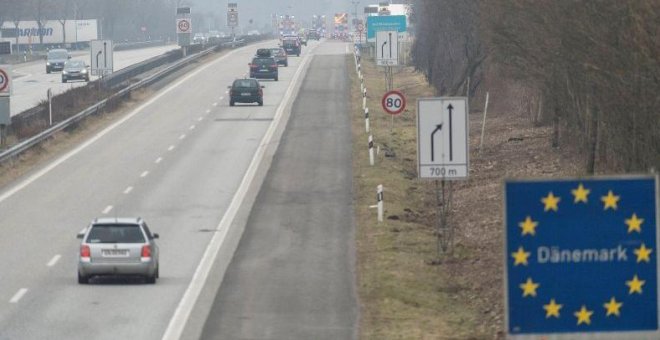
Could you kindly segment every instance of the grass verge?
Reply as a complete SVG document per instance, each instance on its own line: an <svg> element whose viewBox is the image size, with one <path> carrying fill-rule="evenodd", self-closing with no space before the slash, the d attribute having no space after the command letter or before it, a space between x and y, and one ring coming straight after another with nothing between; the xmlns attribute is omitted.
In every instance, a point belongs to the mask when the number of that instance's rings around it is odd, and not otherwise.
<svg viewBox="0 0 660 340"><path fill-rule="evenodd" d="M416 180L415 104L417 97L433 96L433 90L420 75L409 68L402 68L395 76L395 87L403 91L409 102L407 111L393 119L384 113L380 105L380 98L386 89L384 74L371 61L363 60L362 70L368 95L367 104L370 110L371 132L381 151L376 158L376 166L370 167L360 86L360 82L354 68L353 56L349 56L349 72L352 83L352 97L353 161L357 239L358 292L361 304L360 336L364 339L466 339L486 337L486 333L477 329L477 314L471 305L460 303L458 293L464 285L453 278L446 267L432 264L437 255L433 221L432 182ZM384 189L385 222L378 223L375 209L368 208L376 203L376 186L383 183ZM395 157L385 157L385 148L394 151Z"/></svg>

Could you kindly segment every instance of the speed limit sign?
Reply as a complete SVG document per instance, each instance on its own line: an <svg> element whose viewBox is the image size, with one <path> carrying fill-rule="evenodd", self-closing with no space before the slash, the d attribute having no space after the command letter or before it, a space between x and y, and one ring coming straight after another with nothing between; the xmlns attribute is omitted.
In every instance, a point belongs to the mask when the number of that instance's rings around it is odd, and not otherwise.
<svg viewBox="0 0 660 340"><path fill-rule="evenodd" d="M191 33L191 25L190 20L186 18L181 18L183 19L177 19L177 33Z"/></svg>
<svg viewBox="0 0 660 340"><path fill-rule="evenodd" d="M8 69L6 69L0 68L0 95L2 95L6 96L10 94L10 84L11 80L10 78Z"/></svg>
<svg viewBox="0 0 660 340"><path fill-rule="evenodd" d="M386 113L393 115L397 115L401 113L405 108L406 104L406 100L404 95L399 91L393 90L384 94L382 101L382 106Z"/></svg>

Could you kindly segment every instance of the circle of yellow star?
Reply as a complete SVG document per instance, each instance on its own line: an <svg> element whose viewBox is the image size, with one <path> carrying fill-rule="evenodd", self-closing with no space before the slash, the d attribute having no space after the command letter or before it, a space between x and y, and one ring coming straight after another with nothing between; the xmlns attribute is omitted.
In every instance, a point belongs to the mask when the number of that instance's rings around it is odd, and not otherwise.
<svg viewBox="0 0 660 340"><path fill-rule="evenodd" d="M520 265L521 264L526 266L528 263L528 259L531 253L529 252L525 252L523 248L519 247L517 251L511 254L514 259L514 266Z"/></svg>
<svg viewBox="0 0 660 340"><path fill-rule="evenodd" d="M529 296L533 296L534 297L537 295L536 290L540 285L539 283L534 283L531 278L527 278L526 282L519 285L519 286L523 291L523 297Z"/></svg>
<svg viewBox="0 0 660 340"><path fill-rule="evenodd" d="M557 304L554 299L551 299L549 303L543 306L543 309L546 310L546 318L554 317L559 318L560 315L559 312L563 305L561 304Z"/></svg>
<svg viewBox="0 0 660 340"><path fill-rule="evenodd" d="M635 248L634 253L637 257L637 263L639 263L643 261L648 263L650 260L650 255L652 252L652 248L646 248L644 243L639 247L641 248Z"/></svg>
<svg viewBox="0 0 660 340"><path fill-rule="evenodd" d="M628 281L626 281L626 284L629 288L629 294L631 294L635 293L642 294L642 287L645 283L645 280L639 280L638 276L634 275L633 279Z"/></svg>
<svg viewBox="0 0 660 340"><path fill-rule="evenodd" d="M583 184L581 183L580 183L577 189L575 189L571 191L574 196L574 203L578 203L580 202L587 203L588 201L588 196L590 192L590 190L584 188Z"/></svg>
<svg viewBox="0 0 660 340"><path fill-rule="evenodd" d="M546 212L550 210L557 211L558 211L558 204L561 200L560 197L554 196L553 192L549 192L548 196L542 198L541 200L544 205L544 211Z"/></svg>
<svg viewBox="0 0 660 340"><path fill-rule="evenodd" d="M581 309L573 314L577 317L577 325L584 323L588 325L590 324L590 318L593 313L593 311L591 311L587 310L585 305L582 305Z"/></svg>
<svg viewBox="0 0 660 340"><path fill-rule="evenodd" d="M632 233L634 231L641 233L641 225L643 224L644 220L645 219L639 219L635 213L633 213L632 217L629 219L625 219L625 223L628 227L628 233Z"/></svg>
<svg viewBox="0 0 660 340"><path fill-rule="evenodd" d="M606 310L606 316L614 315L618 317L619 315L620 317L620 308L622 307L623 303L621 302L617 302L615 298L613 297L612 296L611 300L603 305Z"/></svg>
<svg viewBox="0 0 660 340"><path fill-rule="evenodd" d="M606 196L601 196L601 201L603 201L604 205L604 210L606 210L609 208L615 210L618 208L618 202L620 198L620 196L618 196L614 195L612 191L610 190Z"/></svg>
<svg viewBox="0 0 660 340"><path fill-rule="evenodd" d="M523 236L527 234L534 235L535 235L535 228L537 227L538 223L533 221L530 216L527 216L525 220L524 221L519 223L519 225L522 229L522 234Z"/></svg>

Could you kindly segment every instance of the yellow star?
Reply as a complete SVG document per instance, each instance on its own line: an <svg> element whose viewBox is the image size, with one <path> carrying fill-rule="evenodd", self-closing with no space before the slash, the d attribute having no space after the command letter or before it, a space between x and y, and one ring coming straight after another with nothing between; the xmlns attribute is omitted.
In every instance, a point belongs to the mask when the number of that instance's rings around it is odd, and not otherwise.
<svg viewBox="0 0 660 340"><path fill-rule="evenodd" d="M527 216L525 220L525 221L519 223L519 225L522 229L522 234L523 236L527 234L535 235L535 229L538 224L538 222L534 222L531 218L530 216Z"/></svg>
<svg viewBox="0 0 660 340"><path fill-rule="evenodd" d="M561 200L560 197L555 197L551 191L547 196L542 198L541 200L544 205L544 211L547 211L546 212L550 210L558 211L558 204Z"/></svg>
<svg viewBox="0 0 660 340"><path fill-rule="evenodd" d="M620 317L620 308L622 307L623 303L619 302L618 303L614 297L613 296L609 302L604 304L604 308L608 311L606 311L606 316L614 315L618 317L619 315Z"/></svg>
<svg viewBox="0 0 660 340"><path fill-rule="evenodd" d="M514 258L514 266L520 265L521 264L526 266L528 263L528 257L530 256L530 252L525 252L523 248L519 246L519 248L516 252L512 253L512 257Z"/></svg>
<svg viewBox="0 0 660 340"><path fill-rule="evenodd" d="M531 278L528 278L526 282L518 286L523 290L523 297L532 295L531 296L535 297L537 295L536 293L536 289L541 285L533 282Z"/></svg>
<svg viewBox="0 0 660 340"><path fill-rule="evenodd" d="M634 212L632 216L630 219L625 219L625 223L628 227L628 233L630 233L634 231L636 231L641 234L641 225L643 224L644 220L645 219L639 219Z"/></svg>
<svg viewBox="0 0 660 340"><path fill-rule="evenodd" d="M634 275L633 279L629 281L626 281L626 285L629 286L629 294L632 294L636 292L640 294L642 294L642 287L645 283L645 281L638 278L637 275Z"/></svg>
<svg viewBox="0 0 660 340"><path fill-rule="evenodd" d="M584 188L583 184L580 183L577 189L575 189L571 191L575 198L574 199L574 203L578 203L580 202L587 203L588 201L588 196L590 192L590 190Z"/></svg>
<svg viewBox="0 0 660 340"><path fill-rule="evenodd" d="M637 263L641 262L643 261L648 263L650 260L650 255L652 251L652 248L646 248L644 243L640 246L641 247L634 250L634 253L637 257Z"/></svg>
<svg viewBox="0 0 660 340"><path fill-rule="evenodd" d="M610 190L607 195L608 196L603 196L601 197L601 201L603 201L604 205L604 210L606 210L609 208L616 210L618 207L618 202L620 198L620 196L618 196L614 195L612 191Z"/></svg>
<svg viewBox="0 0 660 340"><path fill-rule="evenodd" d="M559 311L562 307L564 305L560 304L557 304L554 299L551 299L549 304L544 305L543 307L546 311L546 318L549 318L553 316L557 318L560 316Z"/></svg>
<svg viewBox="0 0 660 340"><path fill-rule="evenodd" d="M578 311L574 313L574 314L578 320L577 321L577 325L579 325L585 322L588 326L590 323L590 318L594 311L590 311L586 309L586 306L582 305L581 309Z"/></svg>

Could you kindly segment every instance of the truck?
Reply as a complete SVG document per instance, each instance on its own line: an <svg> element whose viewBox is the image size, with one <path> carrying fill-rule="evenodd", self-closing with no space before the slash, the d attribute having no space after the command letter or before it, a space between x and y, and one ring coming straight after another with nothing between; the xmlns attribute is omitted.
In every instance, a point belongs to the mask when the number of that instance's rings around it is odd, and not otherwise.
<svg viewBox="0 0 660 340"><path fill-rule="evenodd" d="M17 26L14 22L8 21L4 22L1 28L3 40L11 42L17 45L62 45L88 43L89 41L98 39L98 23L96 19L90 19L88 20L69 20L65 21L63 26L58 20L49 20L40 28L36 21L19 21Z"/></svg>

